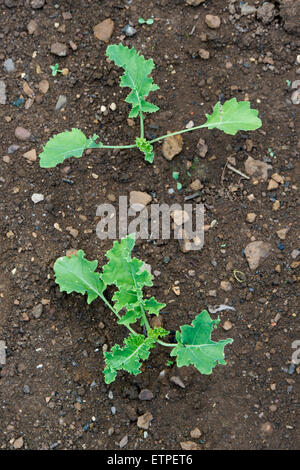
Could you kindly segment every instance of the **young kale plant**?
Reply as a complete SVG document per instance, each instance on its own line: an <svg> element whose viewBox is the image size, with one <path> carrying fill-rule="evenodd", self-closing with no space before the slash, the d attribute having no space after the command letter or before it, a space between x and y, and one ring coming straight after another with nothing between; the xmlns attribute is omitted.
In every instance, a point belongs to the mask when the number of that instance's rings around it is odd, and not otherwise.
<svg viewBox="0 0 300 470"><path fill-rule="evenodd" d="M213 368L218 364L226 364L224 357L224 347L234 341L230 338L216 342L211 340L211 333L217 326L220 320L212 320L206 309L197 315L191 325L183 325L176 333L176 343L167 343L161 339L170 333L163 328L159 327L150 328L148 315L157 315L166 305L157 301L154 296L148 299L143 297L143 286L152 287L152 276L146 269L144 262L131 256L135 243L135 234L130 234L119 242L115 241L112 249L107 252L108 263L103 266L102 273L96 272L98 261L88 261L85 257L85 253L81 250L70 257L61 257L56 260L54 268L56 283L60 286L60 290L69 293L74 292L87 295L88 305L99 297L115 315L119 325L124 325L130 332L122 347L117 344L113 346L110 352L104 352L105 363L104 378L107 384L114 381L119 370L124 370L131 374L136 375L141 372L141 361L148 359L151 350L157 344L171 348L170 356L176 357L177 367L193 365L201 374L211 374ZM116 289L112 299L113 305L105 297L104 293L108 285L113 285ZM137 322L144 328L144 333L139 333L131 326Z"/></svg>
<svg viewBox="0 0 300 470"><path fill-rule="evenodd" d="M250 103L246 101L238 102L234 97L223 104L219 102L214 106L212 114L206 114L207 121L201 125L171 133L148 141L144 135L144 118L146 113L154 113L160 108L147 100L149 93L159 89L150 75L154 68L154 63L152 59L147 60L134 49L120 44L108 46L106 52L107 57L118 66L124 69L124 73L121 78L120 87L130 87L131 91L125 100L132 107L129 115L130 119L139 117L140 125L140 133L133 144L127 145L105 145L101 142L95 142L100 138L96 133L88 139L83 132L76 128L56 135L49 140L40 155L40 166L44 168L54 167L69 157L81 157L85 149L129 149L138 148L144 155L146 161L152 163L154 159L153 144L168 137L205 128L221 130L228 134L234 135L240 130L246 131L255 130L261 126L261 121L258 117L258 111L250 108Z"/></svg>
<svg viewBox="0 0 300 470"><path fill-rule="evenodd" d="M59 69L59 65L57 62L54 66L50 66L50 67L52 71L52 76L55 76L59 73L63 73L63 71Z"/></svg>

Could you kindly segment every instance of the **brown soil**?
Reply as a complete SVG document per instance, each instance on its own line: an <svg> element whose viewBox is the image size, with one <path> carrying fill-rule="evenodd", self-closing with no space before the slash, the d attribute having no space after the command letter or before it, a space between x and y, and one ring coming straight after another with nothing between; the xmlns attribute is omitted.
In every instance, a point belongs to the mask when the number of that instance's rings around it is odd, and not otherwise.
<svg viewBox="0 0 300 470"><path fill-rule="evenodd" d="M295 81L300 42L299 36L286 31L279 1L274 1L277 16L266 26L254 16L233 17L224 0L208 0L198 7L186 6L184 0L134 1L46 1L44 8L33 11L28 0L2 1L0 5L0 78L6 82L8 103L0 106L1 138L1 204L0 340L6 341L6 365L0 366L0 448L14 448L15 439L23 436L23 449L116 449L123 436L128 435L127 449L180 449L180 442L192 440L189 432L197 426L203 435L194 441L203 449L295 449L299 447L297 432L299 368L291 366L293 341L300 339L298 317L299 273L290 252L298 248L299 164L296 125L299 107L290 102L292 92L286 81ZM53 280L52 263L69 248L83 248L89 259L98 259L101 266L111 241L102 242L96 236L96 205L108 202L107 194L128 195L133 189L152 193L159 203L182 203L190 192L189 185L198 176L204 186L198 201L206 204L206 223L217 222L206 234L204 247L200 252L182 253L175 239L158 243L137 242L136 255L161 272L151 292L168 306L163 318L165 328L176 330L209 305L226 303L235 306L235 311L221 311L221 325L214 335L218 339L232 336L235 342L226 348L227 365L217 367L211 376L167 366L168 351L161 347L154 350L139 376L134 377L122 372L111 386L105 385L102 374L103 364L102 346L121 342L126 332L99 301L88 307L83 296L61 294ZM147 164L137 150L119 153L96 151L53 169L41 169L37 161L31 164L22 155L33 148L39 153L51 135L76 126L89 135L97 132L104 143L131 143L138 129L127 125L128 107L123 100L127 91L119 88L120 70L107 62L105 55L106 44L94 38L93 26L110 17L116 25L109 43L118 43L123 27L131 20L137 30L137 35L123 40L156 61L154 77L161 89L151 100L160 106L160 112L145 119L148 135L157 136L183 128L190 119L199 124L219 98L248 99L259 111L264 127L252 133L239 132L234 138L217 131L203 131L201 135L208 145L208 152L188 177L185 164L195 158L199 133L185 134L183 152L171 162L165 160L157 144L154 165ZM268 182L255 184L224 168L227 158L234 155L237 168L244 172L244 162L249 155L258 160L269 159L274 169L285 178L285 183L272 193L266 190ZM243 251L252 238L272 243L272 255L255 271L250 271ZM30 109L11 105L23 92L23 78L37 94ZM68 44L71 39L78 45L77 51L68 50L67 57L55 57L50 51L51 44L58 41ZM137 417L147 411L151 412L153 419L147 438L137 426ZM221 28L209 31L204 21L207 12L221 17ZM14 135L17 125L32 131L31 141L18 142ZM168 189L175 186L171 171L180 171L183 190L170 195ZM69 69L69 75L52 77L49 66L56 63ZM1 65L7 57L14 60L17 71L7 74ZM38 95L38 84L43 77L49 81L50 88L44 97ZM27 25L33 17L38 21L40 31L32 36L27 33ZM152 401L140 401L137 394L146 387L154 393ZM7 163L2 160L11 144L21 145ZM47 299L41 318L34 318L32 308ZM59 95L68 97L64 110L53 112ZM117 110L101 116L100 106L117 103ZM280 244L275 231L290 226L287 237ZM221 280L230 280L234 288L226 294L220 287ZM31 200L32 193L43 193L46 200L35 205ZM186 387L182 389L167 379L178 374ZM234 279L233 269L244 272L246 279L242 284ZM140 26L137 19L155 17L152 26ZM210 51L209 60L201 60L197 53L200 48ZM247 212L256 212L257 218L253 224L246 224ZM227 333L221 326L229 319L234 327ZM171 289L178 280L181 292L177 297ZM79 231L76 239L65 229L70 226ZM166 381L159 381L159 372L166 368ZM72 11L72 19L64 21L61 14ZM280 210L273 210L274 199L280 200ZM65 34L54 26L65 24ZM216 290L216 297L209 297L210 290ZM249 202L249 193L256 197Z"/></svg>

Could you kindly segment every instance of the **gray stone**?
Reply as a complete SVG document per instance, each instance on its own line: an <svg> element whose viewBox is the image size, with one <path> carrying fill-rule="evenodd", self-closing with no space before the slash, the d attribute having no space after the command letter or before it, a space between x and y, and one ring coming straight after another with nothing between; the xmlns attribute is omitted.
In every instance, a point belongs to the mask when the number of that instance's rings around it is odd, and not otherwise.
<svg viewBox="0 0 300 470"><path fill-rule="evenodd" d="M271 3L267 2L264 2L262 6L258 8L257 13L257 18L262 21L263 24L268 24L272 22L275 16L275 5Z"/></svg>
<svg viewBox="0 0 300 470"><path fill-rule="evenodd" d="M13 144L9 146L8 150L8 154L12 154L17 151L20 147L20 146L16 144Z"/></svg>
<svg viewBox="0 0 300 470"><path fill-rule="evenodd" d="M296 259L299 255L300 254L300 250L296 249L294 249L291 254L292 259Z"/></svg>
<svg viewBox="0 0 300 470"><path fill-rule="evenodd" d="M122 30L123 33L128 37L134 36L137 32L137 30L131 26L130 25L126 25Z"/></svg>
<svg viewBox="0 0 300 470"><path fill-rule="evenodd" d="M57 102L55 107L55 111L59 111L61 109L66 105L67 101L67 97L64 95L60 95Z"/></svg>
<svg viewBox="0 0 300 470"><path fill-rule="evenodd" d="M0 104L5 105L6 103L7 96L6 95L6 86L4 81L2 80L0 80Z"/></svg>
<svg viewBox="0 0 300 470"><path fill-rule="evenodd" d="M291 87L293 89L299 89L300 87L300 80L296 80L292 82Z"/></svg>
<svg viewBox="0 0 300 470"><path fill-rule="evenodd" d="M119 447L122 448L123 448L127 445L128 441L128 435L125 435L121 440L119 443Z"/></svg>
<svg viewBox="0 0 300 470"><path fill-rule="evenodd" d="M6 72L11 73L15 71L15 67L14 62L11 58L9 58L5 60L3 66Z"/></svg>
<svg viewBox="0 0 300 470"><path fill-rule="evenodd" d="M10 8L16 7L16 1L14 0L4 0L4 4L7 8L11 9Z"/></svg>
<svg viewBox="0 0 300 470"><path fill-rule="evenodd" d="M245 249L245 255L248 263L251 270L255 270L267 257L270 253L272 248L270 244L267 242L259 241L255 241L248 244Z"/></svg>
<svg viewBox="0 0 300 470"><path fill-rule="evenodd" d="M139 399L142 401L147 401L152 400L154 396L152 392L151 391L147 389L142 389L139 395Z"/></svg>
<svg viewBox="0 0 300 470"><path fill-rule="evenodd" d="M186 4L192 6L199 6L200 4L205 2L207 0L186 0Z"/></svg>
<svg viewBox="0 0 300 470"><path fill-rule="evenodd" d="M30 136L31 136L31 132L28 130L20 126L18 126L15 130L15 136L18 140L22 141L26 141L29 140Z"/></svg>
<svg viewBox="0 0 300 470"><path fill-rule="evenodd" d="M300 88L296 90L292 93L291 100L294 105L296 105L300 104Z"/></svg>
<svg viewBox="0 0 300 470"><path fill-rule="evenodd" d="M6 363L6 344L4 340L0 340L0 365L5 365Z"/></svg>
<svg viewBox="0 0 300 470"><path fill-rule="evenodd" d="M251 5L250 6L247 2L243 4L242 4L240 8L241 8L241 15L243 16L247 16L256 12L256 7Z"/></svg>
<svg viewBox="0 0 300 470"><path fill-rule="evenodd" d="M39 9L43 7L45 3L45 0L31 0L31 3L30 4L33 9Z"/></svg>
<svg viewBox="0 0 300 470"><path fill-rule="evenodd" d="M41 316L43 312L43 305L41 304L37 304L32 310L32 314L35 319L39 319Z"/></svg>
<svg viewBox="0 0 300 470"><path fill-rule="evenodd" d="M280 6L280 15L283 20L284 29L289 33L300 37L300 23L299 19L300 15L300 0L282 0Z"/></svg>
<svg viewBox="0 0 300 470"><path fill-rule="evenodd" d="M59 42L58 42L51 44L51 53L60 57L63 57L67 55L67 51L68 51L67 45Z"/></svg>

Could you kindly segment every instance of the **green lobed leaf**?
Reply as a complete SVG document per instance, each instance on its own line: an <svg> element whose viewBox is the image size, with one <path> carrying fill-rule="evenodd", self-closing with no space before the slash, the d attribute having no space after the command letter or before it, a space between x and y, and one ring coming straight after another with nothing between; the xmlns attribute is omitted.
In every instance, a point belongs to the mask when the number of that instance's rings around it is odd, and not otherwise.
<svg viewBox="0 0 300 470"><path fill-rule="evenodd" d="M136 286L140 289L144 286L152 286L152 276L148 271L144 269L145 266L144 262L135 258L131 258L131 253L135 243L135 234L130 234L119 242L115 241L112 249L105 254L109 261L103 268L102 280L108 285L113 284L117 286L119 290L124 289L134 291L136 291Z"/></svg>
<svg viewBox="0 0 300 470"><path fill-rule="evenodd" d="M112 249L108 251L106 255L109 261L103 268L102 280L108 285L114 284L119 290L115 293L112 299L115 303L113 308L118 312L124 308L132 313L127 313L121 319L121 324L125 324L133 323L141 318L141 324L144 325L143 310L143 294L142 290L144 286L152 286L152 276L145 268L145 264L136 258L131 258L131 253L135 243L135 234L130 234L119 242L115 241Z"/></svg>
<svg viewBox="0 0 300 470"><path fill-rule="evenodd" d="M120 87L129 87L132 91L127 97L125 101L133 106L129 115L130 119L138 116L140 112L146 112L151 113L156 112L159 108L145 100L151 91L159 90L159 88L154 82L152 77L149 77L155 66L152 59L147 60L134 49L134 47L130 48L121 44L116 45L111 45L107 47L106 54L116 65L124 69L124 73L121 78Z"/></svg>
<svg viewBox="0 0 300 470"><path fill-rule="evenodd" d="M154 297L149 298L151 299L147 299L143 301L144 308L149 314L153 314L158 316L161 309L162 310L166 305L166 304L158 302Z"/></svg>
<svg viewBox="0 0 300 470"><path fill-rule="evenodd" d="M192 325L185 325L180 328L181 332L177 331L176 334L177 344L171 352L170 356L177 356L177 366L179 367L193 365L203 374L211 374L213 368L218 364L226 364L224 357L224 347L234 341L231 338L215 342L211 340L211 334L213 330L219 322L219 320L212 320L208 312L204 310L193 320Z"/></svg>
<svg viewBox="0 0 300 470"><path fill-rule="evenodd" d="M138 375L141 371L140 369L141 363L140 361L145 360L149 357L150 351L155 345L158 338L169 333L162 328L156 328L148 330L148 338L140 334L130 334L129 337L124 340L124 347L122 348L118 345L114 345L110 352L105 352L104 355L106 366L104 370L105 382L108 384L115 380L118 370L124 370L134 375Z"/></svg>
<svg viewBox="0 0 300 470"><path fill-rule="evenodd" d="M250 103L247 101L238 102L235 97L230 100L226 101L223 105L219 102L214 106L212 115L206 114L207 119L206 124L208 128L216 128L223 131L228 134L235 135L240 130L248 131L249 130L255 130L261 127L262 123L258 116L258 111L250 108Z"/></svg>
<svg viewBox="0 0 300 470"><path fill-rule="evenodd" d="M127 326L127 328L130 324L137 323L135 322L139 319L142 319L143 315L143 313L141 309L137 306L132 310L127 310L127 312L119 319L117 323L123 325Z"/></svg>
<svg viewBox="0 0 300 470"><path fill-rule="evenodd" d="M114 285L119 289L114 294L113 298L115 311L119 313L123 309L127 310L118 322L127 326L135 322L140 319L142 327L145 324L144 313L158 315L161 309L166 305L157 301L154 297L143 300L143 287L153 285L152 280L152 276L145 268L145 264L136 258L132 258L131 255L135 242L135 235L131 234L124 238L120 242L115 241L112 249L108 251L106 255L109 261L103 268L102 278L106 285Z"/></svg>
<svg viewBox="0 0 300 470"><path fill-rule="evenodd" d="M126 288L120 288L120 290L116 292L115 293L112 299L115 302L114 307L117 312L119 312L122 308L130 306L130 308L133 308L138 305L138 298L137 293L135 290L131 290Z"/></svg>
<svg viewBox="0 0 300 470"><path fill-rule="evenodd" d="M88 261L85 257L84 251L80 250L76 254L69 257L66 256L58 258L54 265L55 279L60 288L60 291L64 291L68 293L75 292L79 293L83 295L86 293L88 297L87 302L89 304L105 291L106 286L100 278L99 273L95 272L98 262L96 261Z"/></svg>

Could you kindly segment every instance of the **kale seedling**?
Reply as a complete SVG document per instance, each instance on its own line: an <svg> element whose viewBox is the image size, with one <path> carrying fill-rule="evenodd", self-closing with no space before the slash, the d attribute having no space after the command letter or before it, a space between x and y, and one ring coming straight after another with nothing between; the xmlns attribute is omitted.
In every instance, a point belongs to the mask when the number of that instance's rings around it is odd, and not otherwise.
<svg viewBox="0 0 300 470"><path fill-rule="evenodd" d="M146 100L150 93L159 89L150 75L154 68L154 63L152 59L147 60L134 49L119 44L107 46L106 53L107 57L118 66L124 69L124 73L121 78L120 87L130 87L131 91L125 100L132 108L129 114L130 119L139 117L140 123L140 134L132 145L105 145L101 142L95 142L100 137L95 134L88 139L80 129L74 129L56 135L49 140L40 155L40 166L44 168L54 167L69 157L81 157L85 149L129 149L138 148L144 155L146 161L152 163L154 158L153 144L157 142L172 136L204 128L221 130L228 134L234 135L240 130L249 131L261 127L261 121L258 117L258 111L250 108L250 103L246 101L237 102L235 97L222 104L219 102L214 106L212 114L206 114L207 119L204 124L175 132L147 141L144 135L144 117L146 113L154 113L160 108Z"/></svg>
<svg viewBox="0 0 300 470"><path fill-rule="evenodd" d="M141 18L138 19L139 24L143 24L152 25L154 23L154 19L151 18L146 20L145 19L141 17Z"/></svg>
<svg viewBox="0 0 300 470"><path fill-rule="evenodd" d="M178 181L179 179L179 172L173 171L172 174L173 179L177 182L177 189L179 192L182 188L182 184Z"/></svg>
<svg viewBox="0 0 300 470"><path fill-rule="evenodd" d="M113 346L110 352L104 352L105 367L104 372L105 383L109 384L114 381L119 370L124 370L133 375L141 373L141 361L148 359L151 350L157 344L171 348L170 357L176 357L177 367L193 365L201 374L211 374L213 368L218 364L226 364L224 357L224 347L234 341L230 338L216 342L211 340L211 334L221 320L212 320L209 313L205 310L195 317L191 325L183 325L176 333L176 343L167 343L161 339L170 333L163 328L159 327L151 328L148 319L148 315L157 315L166 305L159 302L153 297L148 299L143 297L143 286L152 287L152 275L145 269L145 265L140 259L130 257L135 244L135 235L131 234L119 241L115 241L112 249L107 252L108 263L103 266L101 273L95 271L97 267L97 261L88 261L85 257L85 253L81 250L70 257L59 257L54 264L56 283L60 286L60 290L68 293L75 292L87 295L88 304L100 297L106 305L117 317L117 323L126 327L130 333L125 339L122 347L117 344ZM108 285L113 285L116 290L112 298L113 306L105 297L104 293ZM130 326L138 322L144 329L145 333L138 333Z"/></svg>
<svg viewBox="0 0 300 470"><path fill-rule="evenodd" d="M63 71L59 69L59 65L57 62L54 66L50 66L50 67L52 71L52 76L56 76L58 72L59 73L63 73Z"/></svg>

